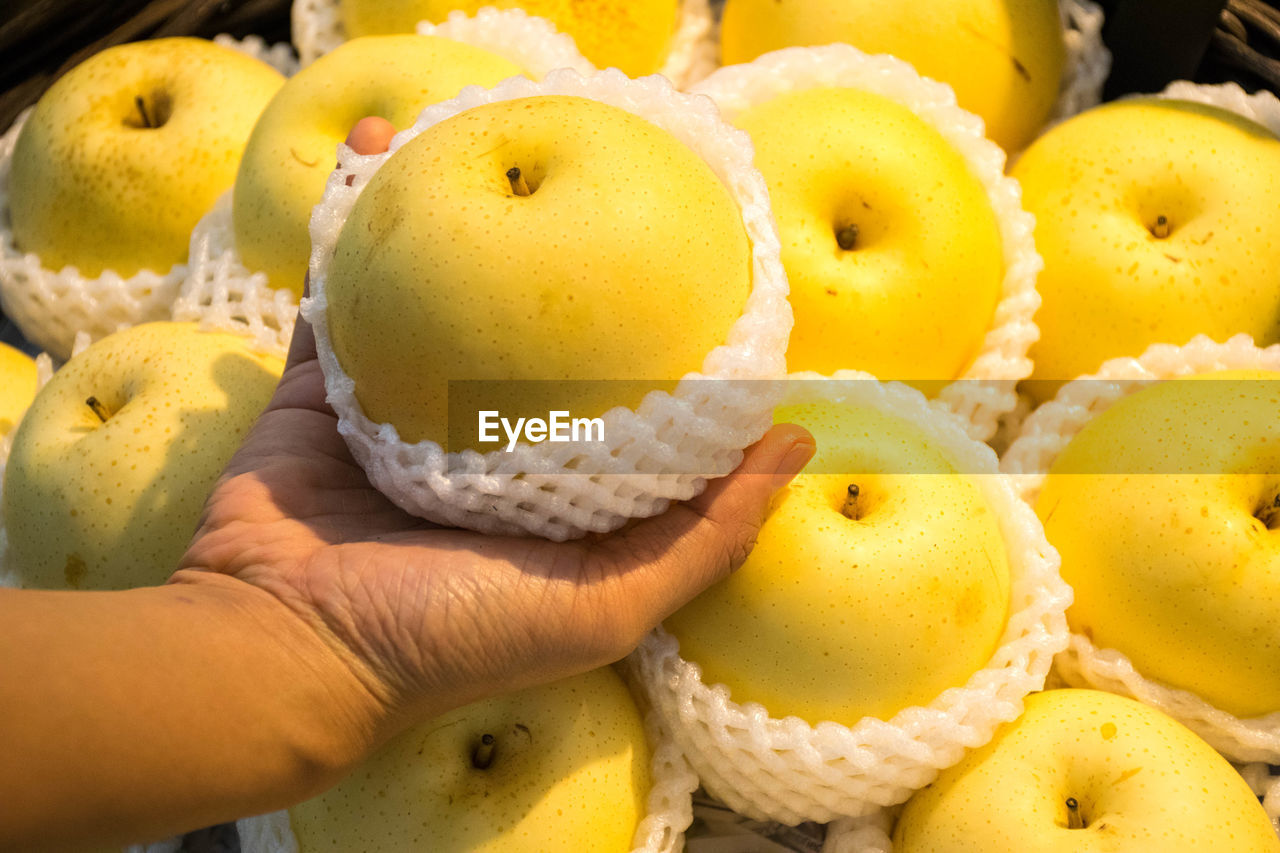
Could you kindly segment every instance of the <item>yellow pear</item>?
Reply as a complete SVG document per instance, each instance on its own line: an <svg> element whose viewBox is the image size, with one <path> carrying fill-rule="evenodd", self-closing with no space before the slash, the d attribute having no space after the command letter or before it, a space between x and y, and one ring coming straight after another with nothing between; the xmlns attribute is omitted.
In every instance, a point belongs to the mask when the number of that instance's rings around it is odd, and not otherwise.
<svg viewBox="0 0 1280 853"><path fill-rule="evenodd" d="M829 374L847 367L892 380L952 379L960 376L980 349L1002 291L1004 266L999 226L984 187L960 152L927 122L889 98L851 88L815 88L779 96L739 113L733 122L749 133L756 151L755 163L765 177L778 223L796 320L787 354L788 369Z"/></svg>
<svg viewBox="0 0 1280 853"><path fill-rule="evenodd" d="M1029 352L1036 368L1026 390L1039 401L1050 399L1062 382L1093 372L1108 358L1140 355L1151 343L1183 344L1199 333L1221 341L1243 331L1263 346L1280 340L1276 319L1280 311L1280 205L1280 140L1262 127L1219 108L1171 100L1132 99L1091 109L1054 128L1026 151L1011 171L1023 188L1023 206L1036 217L1035 240L1045 265L1037 283L1043 302L1036 318L1042 336Z"/></svg>
<svg viewBox="0 0 1280 853"><path fill-rule="evenodd" d="M382 851L409 853L576 853L624 853L629 850L651 786L651 759L641 715L620 677L607 667L554 683L474 703L417 726L390 742L335 788L291 809L291 823L302 853Z"/></svg>
<svg viewBox="0 0 1280 853"><path fill-rule="evenodd" d="M432 440L449 450L497 448L482 443L476 415L458 382L487 382L503 413L547 414L550 407L593 419L616 405L635 406L656 383L700 370L707 354L724 342L745 305L752 281L751 247L738 205L706 162L671 134L625 110L581 97L537 96L481 105L429 127L390 156L365 187L340 232L325 284L332 347L366 415L376 423L391 423L404 441Z"/></svg>
<svg viewBox="0 0 1280 853"><path fill-rule="evenodd" d="M1276 853L1280 843L1265 812L1242 777L1206 743L1166 714L1126 698L1092 690L1053 690L1028 696L1024 714L916 795L906 804L893 836L893 853L991 853L995 851L1054 853L1221 850L1236 853Z"/></svg>
<svg viewBox="0 0 1280 853"><path fill-rule="evenodd" d="M245 143L262 109L285 79L272 67L230 48L195 38L170 38L129 43L106 49L83 62L53 84L37 104L15 143L9 189L14 239L19 250L38 254L45 269L75 266L83 276L94 277L109 269L127 277L145 268L162 273L186 261L190 232L233 181Z"/></svg>
<svg viewBox="0 0 1280 853"><path fill-rule="evenodd" d="M4 476L3 513L9 540L8 564L27 588L117 589L159 584L173 571L193 532L208 492L273 392L284 365L278 358L253 353L242 336L198 330L194 323L144 323L103 338L65 364L41 390L17 428Z"/></svg>
<svg viewBox="0 0 1280 853"><path fill-rule="evenodd" d="M675 0L640 0L636 2L618 3L605 0L340 0L339 9L345 31L350 36L413 32L418 21L443 22L453 9L473 15L483 7L518 8L549 20L561 31L573 37L580 51L598 67L617 67L633 78L660 71L679 20L679 2Z"/></svg>
<svg viewBox="0 0 1280 853"><path fill-rule="evenodd" d="M37 387L37 370L35 361L20 350L0 342L0 439L10 432L17 424L35 396Z"/></svg>
<svg viewBox="0 0 1280 853"><path fill-rule="evenodd" d="M1088 635L1096 646L1122 651L1143 676L1196 694L1217 707L1244 718L1280 711L1280 536L1274 531L1280 524L1280 373L1246 371L1207 374L1203 381L1169 380L1128 395L1089 422L1054 461L1036 504L1049 540L1062 555L1062 576L1076 591L1066 618L1074 631Z"/></svg>
<svg viewBox="0 0 1280 853"><path fill-rule="evenodd" d="M774 717L797 716L813 724L829 720L850 726L866 715L885 719L910 706L928 704L946 689L962 685L991 658L1004 631L1009 607L1009 564L996 517L975 483L961 474L944 452L918 427L899 417L864 406L817 403L778 409L775 419L805 425L817 438L817 456L777 497L744 566L668 618L664 627L679 640L681 656L700 665L704 682L727 684L734 702L759 702Z"/></svg>

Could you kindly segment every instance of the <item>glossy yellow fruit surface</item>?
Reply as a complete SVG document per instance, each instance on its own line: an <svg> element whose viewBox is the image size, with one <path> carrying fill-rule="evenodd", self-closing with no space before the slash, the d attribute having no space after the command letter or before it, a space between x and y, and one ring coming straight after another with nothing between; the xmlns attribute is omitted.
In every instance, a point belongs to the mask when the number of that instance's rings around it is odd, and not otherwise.
<svg viewBox="0 0 1280 853"><path fill-rule="evenodd" d="M795 715L814 724L828 719L851 726L866 715L886 719L908 706L928 704L945 689L961 685L990 659L1005 628L1009 604L1009 562L995 516L974 482L959 473L946 455L915 425L873 409L824 403L778 409L775 420L802 424L816 435L818 451L813 461L777 498L743 567L668 618L664 626L679 639L681 656L702 666L703 681L728 685L734 702L761 702L773 717ZM859 490L853 509L845 510L851 484Z"/></svg>

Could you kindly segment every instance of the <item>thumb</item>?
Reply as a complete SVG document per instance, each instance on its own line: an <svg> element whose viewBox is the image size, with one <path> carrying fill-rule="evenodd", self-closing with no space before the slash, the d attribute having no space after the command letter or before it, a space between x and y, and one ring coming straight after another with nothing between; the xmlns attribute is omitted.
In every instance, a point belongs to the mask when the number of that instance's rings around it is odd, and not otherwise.
<svg viewBox="0 0 1280 853"><path fill-rule="evenodd" d="M317 354L314 333L309 323L298 313L291 339L282 381L270 408L302 407L328 411L322 392L317 396L315 379L319 372L316 363ZM369 155L386 151L395 132L394 126L387 120L377 116L368 116L357 121L344 141L358 154ZM310 290L309 271L303 282L303 295L308 297Z"/></svg>
<svg viewBox="0 0 1280 853"><path fill-rule="evenodd" d="M712 482L698 498L672 506L668 511L599 541L596 547L610 553L622 570L619 580L630 588L627 593L653 626L705 589L740 566L752 549L774 493L785 486L802 469L816 451L813 436L799 425L783 424L773 426L759 442L748 449L741 464L732 474Z"/></svg>

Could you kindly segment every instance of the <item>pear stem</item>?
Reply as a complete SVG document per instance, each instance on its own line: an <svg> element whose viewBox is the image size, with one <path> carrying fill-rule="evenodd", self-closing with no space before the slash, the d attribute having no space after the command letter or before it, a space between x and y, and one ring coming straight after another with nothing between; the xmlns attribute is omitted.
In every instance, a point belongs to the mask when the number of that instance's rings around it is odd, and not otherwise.
<svg viewBox="0 0 1280 853"><path fill-rule="evenodd" d="M495 751L496 738L491 734L486 733L482 735L479 743L472 752L471 760L474 767L481 770L488 769L492 763Z"/></svg>
<svg viewBox="0 0 1280 853"><path fill-rule="evenodd" d="M1163 215L1158 216L1154 225L1151 229L1151 233L1158 239L1164 239L1168 237L1171 230L1168 218Z"/></svg>
<svg viewBox="0 0 1280 853"><path fill-rule="evenodd" d="M86 399L86 404L103 423L107 422L110 416L109 410L95 396L91 396Z"/></svg>
<svg viewBox="0 0 1280 853"><path fill-rule="evenodd" d="M849 224L839 228L836 232L836 236L837 244L842 250L849 251L855 248L859 234L859 228L854 224Z"/></svg>
<svg viewBox="0 0 1280 853"><path fill-rule="evenodd" d="M1085 823L1081 814L1078 801L1073 796L1066 799L1066 804L1068 811L1068 829L1081 829L1085 828Z"/></svg>
<svg viewBox="0 0 1280 853"><path fill-rule="evenodd" d="M847 489L847 494L846 499L841 509L842 514L851 520L855 520L859 517L858 512L857 502L860 495L860 489L858 485L854 484L850 484Z"/></svg>
<svg viewBox="0 0 1280 853"><path fill-rule="evenodd" d="M147 112L145 102L142 96L135 96L134 102L142 120L142 126L146 128L154 128L155 126Z"/></svg>
<svg viewBox="0 0 1280 853"><path fill-rule="evenodd" d="M531 191L519 167L513 167L506 172L506 176L510 183L513 193L518 196L526 197L531 195Z"/></svg>

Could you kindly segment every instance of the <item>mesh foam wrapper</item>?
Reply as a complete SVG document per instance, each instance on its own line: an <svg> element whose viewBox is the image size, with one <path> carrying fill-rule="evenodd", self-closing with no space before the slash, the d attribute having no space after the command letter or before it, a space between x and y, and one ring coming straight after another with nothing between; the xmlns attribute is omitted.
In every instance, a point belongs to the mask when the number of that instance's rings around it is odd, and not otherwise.
<svg viewBox="0 0 1280 853"><path fill-rule="evenodd" d="M1102 90L1111 67L1111 56L1102 39L1104 16L1102 8L1091 0L1060 0L1059 9L1063 24L1066 61L1058 98L1053 107L1047 123L1053 124L1101 103Z"/></svg>
<svg viewBox="0 0 1280 853"><path fill-rule="evenodd" d="M470 86L453 99L427 108L412 127L396 135L387 154L361 157L342 145L337 169L312 217L311 298L302 300L302 314L314 327L329 401L339 416L339 430L374 485L406 511L433 521L494 534L532 533L556 540L616 529L629 518L660 514L672 500L686 500L701 492L709 478L727 475L740 463L743 449L760 438L769 426L772 395L750 380L780 378L791 316L778 239L763 178L753 167L749 138L724 123L710 100L680 94L659 74L634 80L613 69L586 78L567 68L549 73L541 84L516 76L489 90ZM706 356L701 374L688 374L673 394L651 392L636 410L617 407L603 414L605 440L519 445L511 451L445 453L436 442L403 443L392 425L374 423L361 411L352 382L337 362L329 341L325 284L327 269L341 226L369 178L391 153L429 126L478 105L542 94L587 97L620 107L663 128L704 158L739 206L752 250L752 288L742 314L730 330L729 340Z"/></svg>
<svg viewBox="0 0 1280 853"><path fill-rule="evenodd" d="M1278 835L1280 835L1280 771L1275 771L1267 763L1254 763L1236 767L1254 792L1260 798L1264 809Z"/></svg>
<svg viewBox="0 0 1280 853"><path fill-rule="evenodd" d="M471 17L460 11L451 12L445 21L438 24L423 21L416 26L419 34L448 38L496 53L510 60L538 80L557 68L572 68L583 74L593 73L596 69L580 52L571 36L558 31L548 19L529 14L521 9L498 10L486 6Z"/></svg>
<svg viewBox="0 0 1280 853"><path fill-rule="evenodd" d="M1033 243L1034 218L1022 208L1020 184L1004 174L1005 152L985 137L981 118L958 107L954 93L948 85L921 77L910 64L889 55L868 55L846 44L787 48L762 55L750 63L723 67L690 90L713 98L729 121L751 107L790 93L815 88L848 88L874 93L904 106L939 132L965 159L972 174L981 182L997 219L1002 245L1004 269L1002 293L978 353L956 382L945 387L938 397L967 422L969 435L984 442L995 434L1000 416L1016 407L1015 383L1031 374L1033 364L1026 354L1040 334L1033 317L1041 302L1035 284L1043 263Z"/></svg>
<svg viewBox="0 0 1280 853"><path fill-rule="evenodd" d="M651 713L646 715L645 728L652 749L651 760L652 786L646 800L646 815L638 824L633 840L632 853L680 853L684 848L684 832L692 822L692 794L698 785L697 778L657 717ZM287 810L241 820L237 824L241 853L299 853L299 846L290 824Z"/></svg>
<svg viewBox="0 0 1280 853"><path fill-rule="evenodd" d="M826 840L821 853L892 853L892 844L891 835L897 809L881 809L868 815L856 818L841 818L828 825Z"/></svg>
<svg viewBox="0 0 1280 853"><path fill-rule="evenodd" d="M221 196L210 211L201 218L193 230L189 247L190 273L182 284L172 306L172 320L198 322L202 329L230 332L248 337L254 349L284 357L287 353L297 313L297 298L289 288L271 288L264 273L251 271L244 266L235 247L232 214L232 194L230 190Z"/></svg>
<svg viewBox="0 0 1280 853"><path fill-rule="evenodd" d="M1260 90L1254 94L1249 94L1236 83L1212 84L1198 84L1187 81L1174 81L1158 94L1158 98L1182 100L1218 107L1250 120L1267 128L1271 133L1280 136L1280 99L1270 91Z"/></svg>
<svg viewBox="0 0 1280 853"><path fill-rule="evenodd" d="M1280 343L1261 350L1248 335L1241 334L1219 344L1202 335L1181 347L1165 344L1154 345L1137 358L1125 357L1106 361L1098 372L1063 385L1054 399L1038 407L1025 421L1020 434L1001 461L1001 469L1014 476L1018 493L1029 506L1034 505L1053 461L1087 423L1123 397L1149 386L1150 382L1220 370L1257 369L1280 371ZM1126 655L1114 649L1098 648L1084 635L1072 633L1067 649L1055 660L1055 674L1068 686L1086 686L1124 695L1160 709L1184 724L1224 755L1238 762L1280 762L1280 712L1243 720L1215 707L1191 692L1166 686L1141 676Z"/></svg>
<svg viewBox="0 0 1280 853"><path fill-rule="evenodd" d="M712 37L713 17L708 0L682 0L678 13L677 31L673 34L666 60L658 72L679 85L684 85L706 75L714 67L715 45ZM294 0L291 11L292 32L303 66L307 65L347 40L339 9L340 0ZM572 37L557 30L548 22L550 34L541 29L531 32L532 40L527 43L531 48L535 40L549 38L566 39L572 44ZM496 11L491 6L479 9L476 17L479 21ZM565 64L543 69L543 73L557 67L574 67L586 73L590 70L577 65ZM432 23L424 21L418 25L418 32L431 32ZM456 11L451 13L443 26L451 24L455 16L466 16ZM575 45L571 48L576 55L581 56Z"/></svg>
<svg viewBox="0 0 1280 853"><path fill-rule="evenodd" d="M55 271L44 268L36 254L19 252L13 240L7 187L16 139L31 110L24 111L0 141L0 303L28 340L61 361L69 357L77 331L87 331L94 340L121 329L146 321L169 319L175 299L188 272L188 264L180 264L163 273L144 270L126 278L110 270L90 279L71 266ZM222 34L213 41L261 60L286 74L296 64L288 45L267 46L261 39L253 36L240 41Z"/></svg>
<svg viewBox="0 0 1280 853"><path fill-rule="evenodd" d="M745 816L791 823L866 816L907 800L914 791L931 783L939 771L960 761L966 750L988 743L999 725L1017 718L1027 694L1042 688L1053 657L1067 645L1065 614L1072 592L1060 578L1058 555L1045 539L1041 523L998 472L993 451L966 435L963 423L948 409L907 386L874 382L868 374L842 370L816 390L817 374L796 374L788 404L817 400L863 405L906 419L926 432L963 472L970 473L995 515L1008 550L1010 573L1009 617L998 647L985 668L973 674L963 686L946 690L927 706L907 707L887 721L867 716L851 727L827 721L813 725L796 717L772 718L761 704L734 702L726 686L705 684L698 665L680 657L677 640L659 626L630 658L652 706L662 717L709 793Z"/></svg>
<svg viewBox="0 0 1280 853"><path fill-rule="evenodd" d="M266 63L286 77L292 76L299 68L298 58L291 44L285 43L269 44L259 36L250 35L242 39L237 39L226 34L218 34L212 40L219 45L233 49Z"/></svg>

